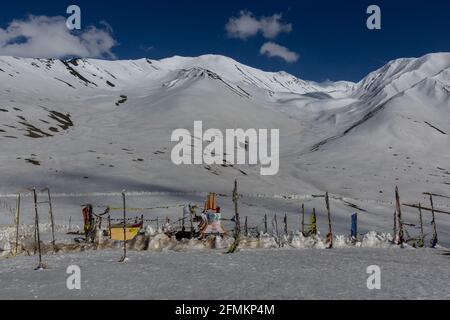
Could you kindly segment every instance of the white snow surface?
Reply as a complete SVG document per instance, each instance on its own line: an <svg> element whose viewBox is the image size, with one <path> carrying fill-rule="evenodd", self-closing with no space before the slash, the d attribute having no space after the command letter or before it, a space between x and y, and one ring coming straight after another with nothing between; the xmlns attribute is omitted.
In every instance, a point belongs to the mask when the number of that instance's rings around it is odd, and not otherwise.
<svg viewBox="0 0 450 320"><path fill-rule="evenodd" d="M3 261L0 270L0 298L12 300L17 299L185 299L241 300L254 299L412 299L450 299L448 258L434 250L365 249L356 250L351 249L321 250L243 250L230 256L218 251L174 252L131 252L127 263L119 263L120 252L111 250L50 256L45 259L48 270L32 271L37 262L35 257L24 257ZM66 283L68 275L66 271L69 265L78 265L81 269L81 290L67 290ZM367 289L367 266L378 265L381 270L381 290L371 290Z"/></svg>

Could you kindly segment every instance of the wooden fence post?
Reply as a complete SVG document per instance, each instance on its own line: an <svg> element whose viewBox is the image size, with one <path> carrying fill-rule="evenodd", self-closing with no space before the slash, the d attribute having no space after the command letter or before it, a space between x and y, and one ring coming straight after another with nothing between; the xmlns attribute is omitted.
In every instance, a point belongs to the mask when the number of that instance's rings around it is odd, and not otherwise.
<svg viewBox="0 0 450 320"><path fill-rule="evenodd" d="M397 211L394 211L394 222L393 237L394 239L397 233Z"/></svg>
<svg viewBox="0 0 450 320"><path fill-rule="evenodd" d="M19 192L17 200L16 217L15 221L16 227L15 247L15 255L19 254L18 253L19 232L20 218L20 214L21 196Z"/></svg>
<svg viewBox="0 0 450 320"><path fill-rule="evenodd" d="M396 245L400 245L403 246L404 242L404 236L402 220L401 204L400 199L399 191L397 185L395 190L396 204L396 221L397 231L395 235L394 242Z"/></svg>
<svg viewBox="0 0 450 320"><path fill-rule="evenodd" d="M44 266L42 262L42 257L40 240L39 223L38 209L36 189L34 187L32 190L33 194L35 213L35 233L36 237L35 238L37 242L37 248L39 255L39 264L37 268L35 270L45 269L44 268Z"/></svg>
<svg viewBox="0 0 450 320"><path fill-rule="evenodd" d="M325 197L328 220L329 231L327 236L327 240L326 241L330 249L331 248L333 247L333 235L332 231L331 214L330 210L329 195L327 191Z"/></svg>
<svg viewBox="0 0 450 320"><path fill-rule="evenodd" d="M287 218L287 214L286 212L284 219L284 231L285 235L288 235L288 223Z"/></svg>
<svg viewBox="0 0 450 320"><path fill-rule="evenodd" d="M356 213L351 216L351 236L352 242L356 242L358 237L358 214Z"/></svg>
<svg viewBox="0 0 450 320"><path fill-rule="evenodd" d="M265 214L264 219L264 233L267 234L268 232L267 216L267 214Z"/></svg>
<svg viewBox="0 0 450 320"><path fill-rule="evenodd" d="M127 223L126 216L126 197L125 192L122 192L123 204L123 232L124 238L123 247L124 253L122 259L118 262L126 262L127 260L127 247L126 228Z"/></svg>
<svg viewBox="0 0 450 320"><path fill-rule="evenodd" d="M245 222L245 236L248 236L248 218L246 215Z"/></svg>
<svg viewBox="0 0 450 320"><path fill-rule="evenodd" d="M240 240L240 236L241 230L239 214L238 209L238 197L239 199L238 192L238 187L237 180L235 180L233 193L232 198L234 205L235 217L234 215L235 223L234 238L234 242L229 248L228 253L235 253L239 246Z"/></svg>
<svg viewBox="0 0 450 320"><path fill-rule="evenodd" d="M112 238L112 231L111 220L111 216L109 213L108 218L108 223L109 235L111 241Z"/></svg>
<svg viewBox="0 0 450 320"><path fill-rule="evenodd" d="M277 215L275 212L274 221L275 227L276 237L279 247L281 247L281 242L279 238L278 223L277 219Z"/></svg>
<svg viewBox="0 0 450 320"><path fill-rule="evenodd" d="M184 211L183 214L181 224L181 229L184 233L185 229L185 220Z"/></svg>
<svg viewBox="0 0 450 320"><path fill-rule="evenodd" d="M52 204L52 200L50 190L49 188L45 189L47 190L49 205L49 211L51 227L52 235L52 244L54 252L55 252L56 248L55 234L54 223L53 209Z"/></svg>
<svg viewBox="0 0 450 320"><path fill-rule="evenodd" d="M37 239L37 233L36 222L35 220L34 227L34 255L36 255L38 250L37 245L38 240ZM36 220L36 219L37 218L33 219Z"/></svg>
<svg viewBox="0 0 450 320"><path fill-rule="evenodd" d="M193 221L193 213L190 209L189 211L190 222L191 238L191 239L194 238L194 233L195 233Z"/></svg>
<svg viewBox="0 0 450 320"><path fill-rule="evenodd" d="M420 224L421 236L420 240L419 245L420 248L424 247L425 243L424 240L425 242L424 229L423 222L422 207L420 202L419 205L419 216Z"/></svg>
<svg viewBox="0 0 450 320"><path fill-rule="evenodd" d="M235 184L233 192L233 199L235 214L235 235L236 239L239 239L241 231L240 220L238 209L238 187L237 180L235 180Z"/></svg>
<svg viewBox="0 0 450 320"><path fill-rule="evenodd" d="M306 205L302 204L302 210L301 227L301 232L304 237L305 235L305 206Z"/></svg>
<svg viewBox="0 0 450 320"><path fill-rule="evenodd" d="M317 221L316 209L314 208L313 208L310 220L310 230L309 235L316 235L318 234Z"/></svg>
<svg viewBox="0 0 450 320"><path fill-rule="evenodd" d="M432 217L433 233L433 237L431 241L431 247L434 248L435 248L438 242L438 238L436 222L436 218L434 204L433 197L430 193L430 198Z"/></svg>

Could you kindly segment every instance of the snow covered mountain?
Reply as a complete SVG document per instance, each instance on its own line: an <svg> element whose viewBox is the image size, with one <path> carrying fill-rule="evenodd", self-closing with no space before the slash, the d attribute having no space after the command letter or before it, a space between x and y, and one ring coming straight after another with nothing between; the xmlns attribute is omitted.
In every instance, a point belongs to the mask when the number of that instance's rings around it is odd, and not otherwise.
<svg viewBox="0 0 450 320"><path fill-rule="evenodd" d="M223 56L208 55L194 58L176 57L161 60L109 61L78 59L69 61L0 57L0 190L4 193L11 193L33 185L48 186L61 192L101 192L126 190L163 191L204 191L229 192L233 179L238 178L243 192L267 194L294 194L309 195L328 191L340 197L352 199L366 206L387 206L382 211L390 219L393 188L398 184L406 201L419 201L424 191L449 194L450 176L450 53L435 53L420 58L394 60L356 84L348 82L322 84L302 80L283 72L271 73L249 67ZM201 120L209 128L280 128L280 174L274 177L261 177L258 166L233 166L226 163L220 166L174 166L170 160L172 131L179 128L191 130L196 120Z"/></svg>
<svg viewBox="0 0 450 320"><path fill-rule="evenodd" d="M327 131L328 135L309 150L326 154L324 158L311 154L305 157L322 163L323 168L358 166L360 171L355 178L359 183L352 182L351 185L369 190L377 185L381 192L385 190L386 181L402 185L410 190L414 189L416 194L427 190L448 194L449 179L450 175L448 165L449 161L450 105L450 54L429 54L419 59L399 59L372 73L356 85L355 89L350 96L356 100L337 109L327 108L315 120L323 126L327 123L333 129ZM344 188L344 184L351 184L347 179L349 171L343 174L335 170L329 170L328 179L336 175L340 185L335 189ZM347 185L346 188L355 188Z"/></svg>
<svg viewBox="0 0 450 320"><path fill-rule="evenodd" d="M105 61L86 59L66 61L47 59L24 59L9 57L0 57L1 96L0 101L2 116L1 137L8 152L4 153L4 165L31 171L39 182L47 179L65 182L64 174L74 175L74 180L92 176L92 171L109 176L119 174L128 177L152 177L150 167L161 160L167 168L173 167L168 158L170 132L177 128L191 128L195 120L203 120L212 127L225 128L286 128L285 135L299 133L298 122L281 112L282 100L302 98L309 100L319 97L331 98L349 95L354 89L354 83L341 82L324 86L313 82L304 81L286 73L269 73L245 66L231 59L221 56L207 55L196 58L175 57L158 61L143 59L135 61ZM5 170L7 184L1 186L5 191L22 185L26 181L18 181L14 170ZM207 168L206 173L210 171L219 175L220 168ZM102 188L98 180L94 184L93 189ZM234 176L237 172L231 171L229 176Z"/></svg>

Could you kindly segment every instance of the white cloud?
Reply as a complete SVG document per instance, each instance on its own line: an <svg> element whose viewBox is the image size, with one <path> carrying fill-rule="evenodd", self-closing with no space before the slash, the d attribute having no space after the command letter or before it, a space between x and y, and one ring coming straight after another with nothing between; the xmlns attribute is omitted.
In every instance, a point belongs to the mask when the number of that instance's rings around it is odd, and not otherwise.
<svg viewBox="0 0 450 320"><path fill-rule="evenodd" d="M268 17L262 17L260 21L261 29L265 38L272 39L279 35L277 34L284 33L290 33L292 30L292 24L286 24L280 21L282 19L282 15L280 14L275 14L275 15Z"/></svg>
<svg viewBox="0 0 450 320"><path fill-rule="evenodd" d="M286 62L291 63L298 61L299 57L299 55L285 47L272 42L267 42L262 46L260 50L260 54L265 55L269 57L277 57L281 58L286 61Z"/></svg>
<svg viewBox="0 0 450 320"><path fill-rule="evenodd" d="M45 58L62 58L70 56L98 58L115 58L112 48L118 44L112 35L112 30L110 26L102 21L103 29L92 26L86 27L80 31L72 32L66 26L66 18L59 16L52 17L44 16L35 16L31 15L23 20L13 20L6 29L0 28L0 55L5 55L22 57Z"/></svg>
<svg viewBox="0 0 450 320"><path fill-rule="evenodd" d="M260 31L264 37L268 39L273 39L281 33L288 33L292 31L292 24L288 24L281 21L282 17L282 14L277 14L267 17L262 17L259 19L255 18L251 12L241 11L239 17L231 17L225 27L229 37L234 38L242 39L244 40L250 37L256 36Z"/></svg>
<svg viewBox="0 0 450 320"><path fill-rule="evenodd" d="M139 48L141 50L147 52L153 51L155 49L154 46L140 45Z"/></svg>

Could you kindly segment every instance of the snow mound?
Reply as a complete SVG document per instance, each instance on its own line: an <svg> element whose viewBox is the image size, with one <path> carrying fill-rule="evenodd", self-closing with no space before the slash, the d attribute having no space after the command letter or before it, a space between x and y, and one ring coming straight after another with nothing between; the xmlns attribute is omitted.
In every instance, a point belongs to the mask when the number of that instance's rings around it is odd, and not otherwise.
<svg viewBox="0 0 450 320"><path fill-rule="evenodd" d="M16 237L16 228L7 226L5 227L0 227L0 251L8 251L12 249L14 245ZM34 235L35 229L34 225L19 225L19 244L26 242L34 241ZM62 225L55 225L55 234L66 234L69 230L68 226ZM46 233L47 235L51 233L51 224L48 223L44 224L40 224L39 229L42 234Z"/></svg>

